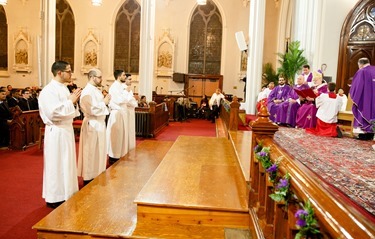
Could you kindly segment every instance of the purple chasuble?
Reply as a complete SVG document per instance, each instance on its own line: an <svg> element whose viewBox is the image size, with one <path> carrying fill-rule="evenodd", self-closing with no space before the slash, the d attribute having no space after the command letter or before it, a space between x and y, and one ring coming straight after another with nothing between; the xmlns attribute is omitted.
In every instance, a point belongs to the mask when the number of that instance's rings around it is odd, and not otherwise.
<svg viewBox="0 0 375 239"><path fill-rule="evenodd" d="M310 72L307 77L306 80L306 82L312 82L313 76L312 72ZM304 76L305 76L305 75L304 74Z"/></svg>
<svg viewBox="0 0 375 239"><path fill-rule="evenodd" d="M269 118L274 122L276 121L278 108L280 107L281 103L277 104L272 101L276 100L280 100L284 102L285 101L288 99L289 92L290 92L292 88L288 85L283 85L285 86L276 86L271 92L268 98L268 101L267 106L270 116Z"/></svg>
<svg viewBox="0 0 375 239"><path fill-rule="evenodd" d="M315 128L316 126L316 117L317 109L314 103L310 102L307 102L300 107L297 112L296 121L296 126L299 128ZM328 88L326 83L322 83L322 84L316 87L312 87L312 88L316 88L318 90L318 94L324 93L328 93Z"/></svg>
<svg viewBox="0 0 375 239"><path fill-rule="evenodd" d="M371 66L369 65L357 71L353 78L352 83L350 90L350 95L353 101L352 111L354 118L353 127L356 128L360 127L364 132L373 133L371 122L373 120L375 120L375 66Z"/></svg>
<svg viewBox="0 0 375 239"><path fill-rule="evenodd" d="M286 124L290 126L295 127L296 123L296 119L297 111L300 107L300 104L297 102L293 103L288 101L283 102L278 109L277 113L276 122L283 124ZM299 97L297 93L293 90L291 90L289 94L288 99L292 99L296 100L300 98ZM302 90L309 88L308 84L303 84L299 86L295 85L293 89L297 89Z"/></svg>

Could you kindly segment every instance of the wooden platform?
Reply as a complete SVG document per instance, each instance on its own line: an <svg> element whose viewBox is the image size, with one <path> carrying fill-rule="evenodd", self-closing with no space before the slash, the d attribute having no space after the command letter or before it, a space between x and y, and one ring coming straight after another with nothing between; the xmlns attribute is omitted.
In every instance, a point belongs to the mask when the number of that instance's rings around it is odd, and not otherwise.
<svg viewBox="0 0 375 239"><path fill-rule="evenodd" d="M109 168L88 185L79 191L70 199L52 212L34 226L38 233L38 238L180 238L225 238L226 228L249 229L249 222L247 186L245 182L231 142L225 138L180 136L175 143L171 142L146 140L140 144L124 158Z"/></svg>
<svg viewBox="0 0 375 239"><path fill-rule="evenodd" d="M165 141L144 141L126 156L109 168L90 183L79 191L70 199L52 212L32 227L38 231L38 238L106 238L111 237L134 238L144 238L132 235L137 223L136 206L133 202L136 196L150 177L174 142Z"/></svg>
<svg viewBox="0 0 375 239"><path fill-rule="evenodd" d="M138 218L138 225L142 225L149 229L157 227L159 228L174 225L178 226L185 225L198 226L203 230L208 230L203 226L214 227L221 233L226 228L249 228L249 219L246 189L247 185L243 178L241 170L231 144L226 138L180 136L164 158L152 176L143 188L135 200L137 204ZM137 226L135 233L144 236L152 236L146 229ZM224 238L224 234L220 234L217 238ZM209 234L209 238L216 238ZM144 232L139 233L138 229ZM177 238L172 236L167 238Z"/></svg>

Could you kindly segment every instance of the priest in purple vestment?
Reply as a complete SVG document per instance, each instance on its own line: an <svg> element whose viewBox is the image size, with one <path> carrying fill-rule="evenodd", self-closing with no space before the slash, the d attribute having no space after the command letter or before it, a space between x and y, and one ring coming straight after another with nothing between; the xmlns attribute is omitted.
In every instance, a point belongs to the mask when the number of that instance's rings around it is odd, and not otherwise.
<svg viewBox="0 0 375 239"><path fill-rule="evenodd" d="M271 92L268 97L267 106L270 116L269 119L276 123L277 113L278 109L282 103L288 99L288 97L289 93L292 88L288 85L285 84L286 80L282 77L280 77L278 83L280 84L274 88Z"/></svg>
<svg viewBox="0 0 375 239"><path fill-rule="evenodd" d="M316 118L317 109L314 102L314 98L307 97L301 107L298 109L296 119L296 127L301 128L315 128L317 119ZM326 82L323 82L323 78L322 74L318 72L314 72L313 75L313 80L314 86L310 88L312 88L317 96L322 93L328 93L328 89L327 84Z"/></svg>
<svg viewBox="0 0 375 239"><path fill-rule="evenodd" d="M353 128L354 128L353 132L359 133L358 138L365 140L369 140L373 139L374 135L373 125L371 121L375 121L375 66L371 66L368 58L360 58L358 61L359 70L356 73L353 78L352 83L350 90L350 95L353 101L352 111L354 116Z"/></svg>
<svg viewBox="0 0 375 239"><path fill-rule="evenodd" d="M278 109L276 118L276 122L279 124L288 126L293 127L295 127L296 123L296 117L297 111L299 108L301 104L301 100L300 100L298 95L294 89L303 90L309 88L309 87L305 81L305 79L303 75L299 75L297 78L297 83L294 87L293 90L290 90L287 100L285 102L281 103L279 108Z"/></svg>

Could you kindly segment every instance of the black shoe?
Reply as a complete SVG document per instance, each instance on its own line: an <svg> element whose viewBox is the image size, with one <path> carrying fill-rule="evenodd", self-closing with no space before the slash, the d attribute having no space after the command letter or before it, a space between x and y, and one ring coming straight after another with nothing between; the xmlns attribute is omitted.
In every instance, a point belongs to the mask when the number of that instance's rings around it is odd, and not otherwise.
<svg viewBox="0 0 375 239"><path fill-rule="evenodd" d="M84 186L85 186L90 183L93 179L89 180L83 180Z"/></svg>
<svg viewBox="0 0 375 239"><path fill-rule="evenodd" d="M61 205L61 204L65 202L66 201L59 201L61 202L56 202L52 203L46 202L46 206L50 208L53 208L54 209Z"/></svg>
<svg viewBox="0 0 375 239"><path fill-rule="evenodd" d="M338 138L342 138L343 136L343 135L338 125L336 128L337 136Z"/></svg>
<svg viewBox="0 0 375 239"><path fill-rule="evenodd" d="M109 157L109 164L112 165L119 160L119 158L115 158Z"/></svg>
<svg viewBox="0 0 375 239"><path fill-rule="evenodd" d="M365 141L369 140L373 140L374 136L374 133L365 133L363 134L358 134L358 138L356 139L361 140L367 140Z"/></svg>

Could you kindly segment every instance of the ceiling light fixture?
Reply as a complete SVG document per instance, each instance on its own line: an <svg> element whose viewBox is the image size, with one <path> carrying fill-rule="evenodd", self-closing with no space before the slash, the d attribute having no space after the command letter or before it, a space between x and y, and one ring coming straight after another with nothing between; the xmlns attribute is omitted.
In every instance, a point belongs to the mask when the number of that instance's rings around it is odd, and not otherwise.
<svg viewBox="0 0 375 239"><path fill-rule="evenodd" d="M92 0L92 5L95 6L101 6L102 4L102 0Z"/></svg>
<svg viewBox="0 0 375 239"><path fill-rule="evenodd" d="M200 5L206 5L207 1L205 0L197 0L197 4Z"/></svg>
<svg viewBox="0 0 375 239"><path fill-rule="evenodd" d="M7 5L7 0L0 0L0 5Z"/></svg>

